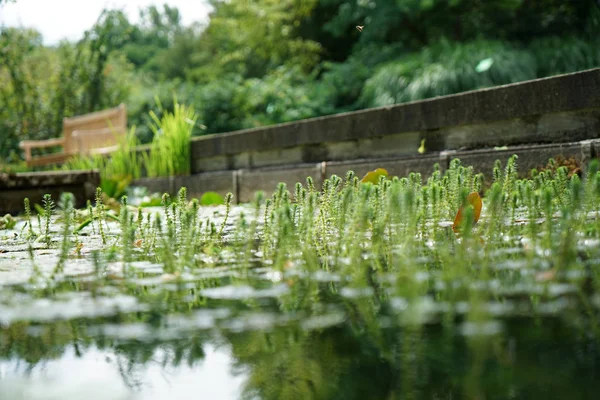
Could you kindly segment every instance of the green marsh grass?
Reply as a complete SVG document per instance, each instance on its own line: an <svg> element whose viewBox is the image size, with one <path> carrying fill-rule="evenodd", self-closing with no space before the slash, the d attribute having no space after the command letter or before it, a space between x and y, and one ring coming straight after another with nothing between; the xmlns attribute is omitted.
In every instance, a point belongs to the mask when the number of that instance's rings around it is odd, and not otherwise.
<svg viewBox="0 0 600 400"><path fill-rule="evenodd" d="M180 104L174 99L174 112L165 111L157 100L159 108L162 112L162 117L159 118L153 111L149 112L152 122L150 127L154 135L151 147L150 154L144 154L144 165L148 176L152 177L182 175L188 175L190 172L190 148L189 144L198 116L192 107Z"/></svg>
<svg viewBox="0 0 600 400"><path fill-rule="evenodd" d="M239 240L247 242L243 247L262 254L262 259L282 271L286 263L303 261L310 270L322 269L353 274L358 270L371 273L407 273L401 266L420 256L438 260L427 267L442 271L455 265L473 265L473 258L460 259L459 255L473 251L489 261L488 254L513 245L542 255L551 263L573 251L571 242L557 246L561 238L573 241L579 236L598 239L599 235L598 224L590 218L598 204L600 177L595 160L591 163L587 177L582 180L576 175L569 177L565 167L535 173L529 179L519 179L517 175L517 159L514 155L502 169L497 164L493 172L494 182L484 195L484 214L478 224L465 224L463 235L454 235L449 225L469 192L482 192L483 177L454 159L443 175L437 168L425 181L419 173L411 173L408 177L380 178L378 184L363 183L351 172L343 179L334 175L324 182L322 191L317 191L311 179L295 185L293 195L281 183L270 198L259 195L253 204L255 209L233 224L244 231ZM170 269L195 267L193 255L215 246L226 248L231 238L225 239L232 200L231 193L226 198L223 218L217 229L212 221L198 218L199 201L189 202L184 187L174 199L164 194L162 213L144 216L143 212L128 205L124 196L119 213L109 216L121 222L121 246L129 247L138 239L148 253L160 259L179 252L185 255L177 265L170 263ZM89 217L73 231L96 230L107 246L106 222L108 217L101 190L97 190L95 207L88 208ZM51 243L50 225L54 211L54 201L48 196L44 196L43 234L48 248ZM31 230L30 217L28 211L27 220Z"/></svg>

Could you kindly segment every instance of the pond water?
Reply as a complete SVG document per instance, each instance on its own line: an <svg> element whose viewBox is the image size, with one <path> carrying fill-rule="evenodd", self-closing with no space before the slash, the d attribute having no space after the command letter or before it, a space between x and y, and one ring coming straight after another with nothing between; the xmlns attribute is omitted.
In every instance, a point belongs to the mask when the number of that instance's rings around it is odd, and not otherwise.
<svg viewBox="0 0 600 400"><path fill-rule="evenodd" d="M162 263L136 253L130 263L113 258L101 243L99 232L82 235L81 254L67 258L63 272L47 280L59 258L59 250L34 243L34 262L30 258L28 245L18 237L23 230L22 221L11 231L4 231L0 251L0 399L42 400L109 399L117 400L198 398L226 399L595 399L600 393L600 349L598 315L600 300L595 289L581 284L598 265L591 257L559 279L545 279L546 275L532 276L532 263L547 273L544 257L532 258L523 246L509 245L494 252L494 274L468 280L426 266L432 261L423 255L410 261L424 268L411 268L405 273L379 273L361 286L345 270L304 268L301 257L279 269L262 260L260 252L252 249L251 267L239 265L237 248L217 259L212 253L195 255L206 268L191 268L175 273L166 272ZM449 301L446 292L468 292L470 301ZM250 209L239 206L232 211L232 220ZM223 218L223 208L210 212L215 221ZM408 290L399 284L403 279L415 282ZM581 243L583 247L594 250L598 243ZM109 224L116 237L119 228L117 222ZM485 300L475 301L479 293Z"/></svg>

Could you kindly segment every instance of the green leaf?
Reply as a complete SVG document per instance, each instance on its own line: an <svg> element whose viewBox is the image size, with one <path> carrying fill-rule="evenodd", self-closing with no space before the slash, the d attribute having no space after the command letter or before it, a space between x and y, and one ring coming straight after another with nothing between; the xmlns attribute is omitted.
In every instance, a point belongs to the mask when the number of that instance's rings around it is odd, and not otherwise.
<svg viewBox="0 0 600 400"><path fill-rule="evenodd" d="M491 67L495 61L491 58L487 58L482 60L481 60L475 68L476 72L481 73L488 71Z"/></svg>
<svg viewBox="0 0 600 400"><path fill-rule="evenodd" d="M79 233L82 229L89 225L93 220L92 218L88 218L88 219L81 223L74 231L75 234Z"/></svg>
<svg viewBox="0 0 600 400"><path fill-rule="evenodd" d="M200 204L203 206L214 205L220 205L225 204L224 198L219 194L215 192L206 192L201 196L200 200Z"/></svg>
<svg viewBox="0 0 600 400"><path fill-rule="evenodd" d="M34 207L36 211L40 216L44 216L45 215L45 211L43 207L40 204L36 203L35 202Z"/></svg>

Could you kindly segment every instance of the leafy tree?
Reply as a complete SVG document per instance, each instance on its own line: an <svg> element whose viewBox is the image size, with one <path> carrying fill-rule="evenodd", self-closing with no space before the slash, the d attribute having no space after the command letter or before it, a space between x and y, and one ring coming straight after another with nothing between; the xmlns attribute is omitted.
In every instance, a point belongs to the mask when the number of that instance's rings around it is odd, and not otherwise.
<svg viewBox="0 0 600 400"><path fill-rule="evenodd" d="M309 72L319 63L320 44L314 41L303 39L297 35L301 19L310 14L317 0L258 0L253 2L212 0L210 2L214 9L210 16L210 22L203 33L199 44L197 61L201 67L193 76L200 81L207 71L207 65L226 74L234 73L246 78L260 77L282 65L300 66L303 71Z"/></svg>

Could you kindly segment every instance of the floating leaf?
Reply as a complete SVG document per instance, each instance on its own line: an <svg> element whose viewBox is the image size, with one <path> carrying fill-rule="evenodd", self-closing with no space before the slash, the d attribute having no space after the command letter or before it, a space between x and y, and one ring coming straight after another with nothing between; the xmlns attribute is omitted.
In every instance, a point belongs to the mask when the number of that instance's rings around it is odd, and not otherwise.
<svg viewBox="0 0 600 400"><path fill-rule="evenodd" d="M200 204L203 206L212 205L220 205L225 204L224 198L219 194L215 192L206 192L201 196L200 200Z"/></svg>
<svg viewBox="0 0 600 400"><path fill-rule="evenodd" d="M156 193L152 195L152 196L143 198L141 204L140 202L140 207L158 207L162 205L162 197Z"/></svg>
<svg viewBox="0 0 600 400"><path fill-rule="evenodd" d="M477 223L480 217L482 206L482 200L477 192L471 192L467 197L465 203L458 211L454 220L452 228L455 233L459 232L464 220L464 215L466 207L473 207L473 223Z"/></svg>
<svg viewBox="0 0 600 400"><path fill-rule="evenodd" d="M388 173L386 169L382 168L378 168L373 171L368 172L362 179L361 182L365 183L368 182L373 184L376 185L379 183L380 176L388 177Z"/></svg>
<svg viewBox="0 0 600 400"><path fill-rule="evenodd" d="M486 71L490 69L494 62L495 61L491 58L488 58L481 60L475 68L476 72L481 73Z"/></svg>

